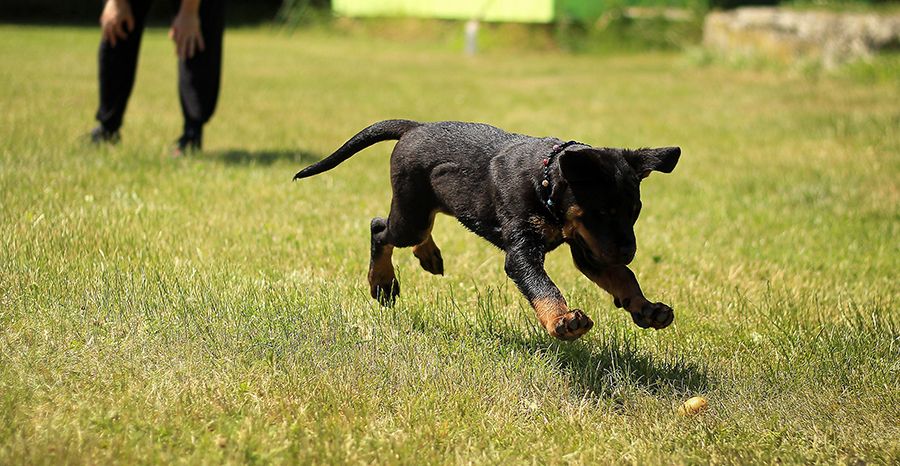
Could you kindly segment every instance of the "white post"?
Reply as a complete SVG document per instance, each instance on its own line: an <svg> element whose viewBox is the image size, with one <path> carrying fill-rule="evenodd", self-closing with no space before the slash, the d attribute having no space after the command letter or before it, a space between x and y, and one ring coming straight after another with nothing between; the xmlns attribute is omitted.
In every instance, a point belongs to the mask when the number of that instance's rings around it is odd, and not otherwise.
<svg viewBox="0 0 900 466"><path fill-rule="evenodd" d="M471 19L465 23L465 53L469 56L474 56L477 52L477 37L479 26L479 21L476 19Z"/></svg>

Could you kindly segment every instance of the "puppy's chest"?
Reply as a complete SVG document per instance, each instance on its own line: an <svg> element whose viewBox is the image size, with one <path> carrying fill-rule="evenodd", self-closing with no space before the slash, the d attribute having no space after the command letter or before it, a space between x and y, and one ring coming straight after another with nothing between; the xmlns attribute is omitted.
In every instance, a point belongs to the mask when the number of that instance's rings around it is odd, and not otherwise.
<svg viewBox="0 0 900 466"><path fill-rule="evenodd" d="M554 224L537 215L529 217L529 222L543 237L548 251L553 250L565 242L564 228Z"/></svg>

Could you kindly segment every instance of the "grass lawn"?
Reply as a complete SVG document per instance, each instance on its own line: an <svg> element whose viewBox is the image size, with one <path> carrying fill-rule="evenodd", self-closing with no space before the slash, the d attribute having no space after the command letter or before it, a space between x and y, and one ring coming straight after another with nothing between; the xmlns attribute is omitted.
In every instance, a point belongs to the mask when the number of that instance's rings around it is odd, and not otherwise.
<svg viewBox="0 0 900 466"><path fill-rule="evenodd" d="M91 127L96 101L96 29L0 25L0 464L136 462L471 463L897 463L900 459L900 95L899 79L864 82L841 76L805 77L788 73L694 65L678 53L598 57L493 51L472 59L439 45L310 32L287 35L259 29L236 29L227 34L223 90L217 115L207 129L205 153L182 161L166 157L180 128L173 51L161 28L146 34L140 70L119 147L96 150L78 140ZM409 249L394 252L404 293L394 309L382 309L367 296L368 220L388 213L390 142L377 145L325 175L292 184L291 176L375 120L397 118L484 121L513 131L616 146L681 145L684 155L673 175L654 175L644 182L642 215L637 225L638 255L632 266L649 297L675 307L676 323L661 332L642 330L603 292L576 271L565 247L548 256L547 269L572 304L585 310L597 324L577 343L560 343L543 334L527 303L503 273L503 254L443 216L434 231L448 274L437 278L420 270ZM688 419L675 413L680 403L694 394L708 398L710 410Z"/></svg>

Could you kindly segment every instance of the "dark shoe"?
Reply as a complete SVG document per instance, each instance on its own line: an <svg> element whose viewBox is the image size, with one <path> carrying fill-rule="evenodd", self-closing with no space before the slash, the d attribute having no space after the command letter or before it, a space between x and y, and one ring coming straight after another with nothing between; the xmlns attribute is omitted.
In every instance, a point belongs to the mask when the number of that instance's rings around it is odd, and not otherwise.
<svg viewBox="0 0 900 466"><path fill-rule="evenodd" d="M178 157L182 157L194 152L199 152L202 148L202 132L186 130L176 142L173 151L173 156Z"/></svg>
<svg viewBox="0 0 900 466"><path fill-rule="evenodd" d="M120 140L120 136L118 131L111 131L106 129L101 125L91 130L87 137L90 143L94 145L108 144L113 145L117 144Z"/></svg>

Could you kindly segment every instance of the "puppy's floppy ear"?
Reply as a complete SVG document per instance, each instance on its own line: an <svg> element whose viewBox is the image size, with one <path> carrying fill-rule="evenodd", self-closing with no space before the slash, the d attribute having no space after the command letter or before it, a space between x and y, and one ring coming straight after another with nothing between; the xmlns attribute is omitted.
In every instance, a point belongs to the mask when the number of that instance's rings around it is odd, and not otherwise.
<svg viewBox="0 0 900 466"><path fill-rule="evenodd" d="M575 193L589 189L599 189L615 186L615 166L610 156L594 148L587 147L569 149L560 154L559 159L560 169L563 176Z"/></svg>
<svg viewBox="0 0 900 466"><path fill-rule="evenodd" d="M652 170L667 173L672 172L678 162L681 152L680 147L664 147L660 148L644 148L625 152L625 159L641 178L646 178Z"/></svg>

